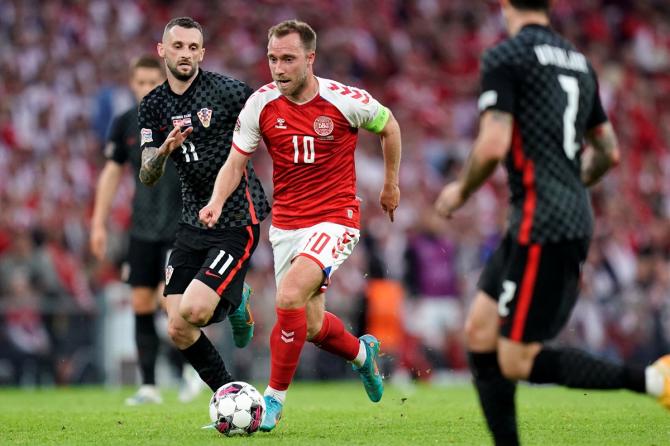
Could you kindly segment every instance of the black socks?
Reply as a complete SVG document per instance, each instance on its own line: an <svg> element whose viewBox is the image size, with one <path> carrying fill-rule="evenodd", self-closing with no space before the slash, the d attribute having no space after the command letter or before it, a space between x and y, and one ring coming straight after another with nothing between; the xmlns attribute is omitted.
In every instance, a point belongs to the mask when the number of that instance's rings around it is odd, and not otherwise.
<svg viewBox="0 0 670 446"><path fill-rule="evenodd" d="M478 392L481 406L496 446L517 446L519 442L516 423L515 400L516 383L508 380L501 373L497 359L497 352L480 353L469 352L469 361L475 385Z"/></svg>
<svg viewBox="0 0 670 446"><path fill-rule="evenodd" d="M535 383L554 383L572 388L593 389L627 389L641 393L645 393L645 373L644 368L612 363L601 359L579 350L570 348L553 349L544 347L536 357L528 381Z"/></svg>
<svg viewBox="0 0 670 446"><path fill-rule="evenodd" d="M224 384L233 381L232 377L226 369L223 359L217 350L204 333L201 331L200 337L194 344L181 351L184 356L198 373L202 380L214 391L215 391Z"/></svg>
<svg viewBox="0 0 670 446"><path fill-rule="evenodd" d="M156 331L154 319L154 313L148 314L135 314L135 337L138 353L138 357L142 380L142 384L147 385L155 385L155 366L159 348L159 339Z"/></svg>

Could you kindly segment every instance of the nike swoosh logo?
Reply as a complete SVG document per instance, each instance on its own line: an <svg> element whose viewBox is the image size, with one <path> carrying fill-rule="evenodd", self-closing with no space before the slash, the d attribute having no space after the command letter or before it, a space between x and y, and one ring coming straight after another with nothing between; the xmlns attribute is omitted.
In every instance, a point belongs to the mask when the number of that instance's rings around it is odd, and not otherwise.
<svg viewBox="0 0 670 446"><path fill-rule="evenodd" d="M165 131L167 128L167 126L161 126L159 129L159 131Z"/></svg>
<svg viewBox="0 0 670 446"><path fill-rule="evenodd" d="M221 276L216 274L215 274L208 270L206 270L205 275L217 278L219 278L220 280Z"/></svg>

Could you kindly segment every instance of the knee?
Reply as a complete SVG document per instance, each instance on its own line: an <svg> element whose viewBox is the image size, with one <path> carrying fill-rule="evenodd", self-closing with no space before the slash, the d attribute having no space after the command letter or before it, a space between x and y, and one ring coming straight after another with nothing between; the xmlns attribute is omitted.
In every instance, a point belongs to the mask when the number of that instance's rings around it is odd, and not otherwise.
<svg viewBox="0 0 670 446"><path fill-rule="evenodd" d="M497 338L498 334L497 329L497 320L485 321L469 316L465 323L464 330L467 347L472 350L483 351L490 351L495 349L497 344Z"/></svg>
<svg viewBox="0 0 670 446"><path fill-rule="evenodd" d="M299 308L305 305L305 298L297 287L284 286L280 288L277 294L276 301L276 307L284 309L292 309Z"/></svg>
<svg viewBox="0 0 670 446"><path fill-rule="evenodd" d="M195 326L200 327L207 325L211 318L213 313L213 309L209 308L205 305L196 304L190 303L185 305L183 301L179 308L179 312L182 318L189 323Z"/></svg>
<svg viewBox="0 0 670 446"><path fill-rule="evenodd" d="M523 358L516 355L503 355L499 354L498 357L499 366L502 374L506 379L514 381L521 380L525 380L528 378L530 366L527 361Z"/></svg>

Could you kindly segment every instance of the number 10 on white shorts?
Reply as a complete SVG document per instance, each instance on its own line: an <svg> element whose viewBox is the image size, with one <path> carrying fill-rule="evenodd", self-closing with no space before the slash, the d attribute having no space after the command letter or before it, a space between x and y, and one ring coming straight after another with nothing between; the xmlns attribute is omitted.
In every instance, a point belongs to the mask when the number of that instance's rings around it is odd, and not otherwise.
<svg viewBox="0 0 670 446"><path fill-rule="evenodd" d="M299 256L304 256L313 260L324 272L324 284L321 289L325 289L333 272L350 256L360 237L360 230L335 223L325 222L310 227L291 230L280 229L273 226L270 227L269 236L273 251L274 257L275 277L277 286L295 258Z"/></svg>

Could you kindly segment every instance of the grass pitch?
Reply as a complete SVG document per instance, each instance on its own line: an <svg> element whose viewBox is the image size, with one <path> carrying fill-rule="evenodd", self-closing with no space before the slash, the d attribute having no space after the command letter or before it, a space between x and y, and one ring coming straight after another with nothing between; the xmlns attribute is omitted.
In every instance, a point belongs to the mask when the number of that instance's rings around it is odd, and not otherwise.
<svg viewBox="0 0 670 446"><path fill-rule="evenodd" d="M258 433L251 437L225 437L212 430L199 429L208 422L208 394L189 404L176 402L176 390L163 392L164 404L155 406L125 407L122 402L134 389L112 391L99 388L81 388L32 390L0 389L0 445L219 445L223 444L322 445L487 445L491 443L478 407L476 394L471 386L437 387L420 386L408 394L390 387L379 404L369 403L359 383L298 383L291 387L282 422L272 433ZM590 392L548 387L522 387L517 393L518 413L522 442L526 445L670 445L670 414L649 398L625 392Z"/></svg>

